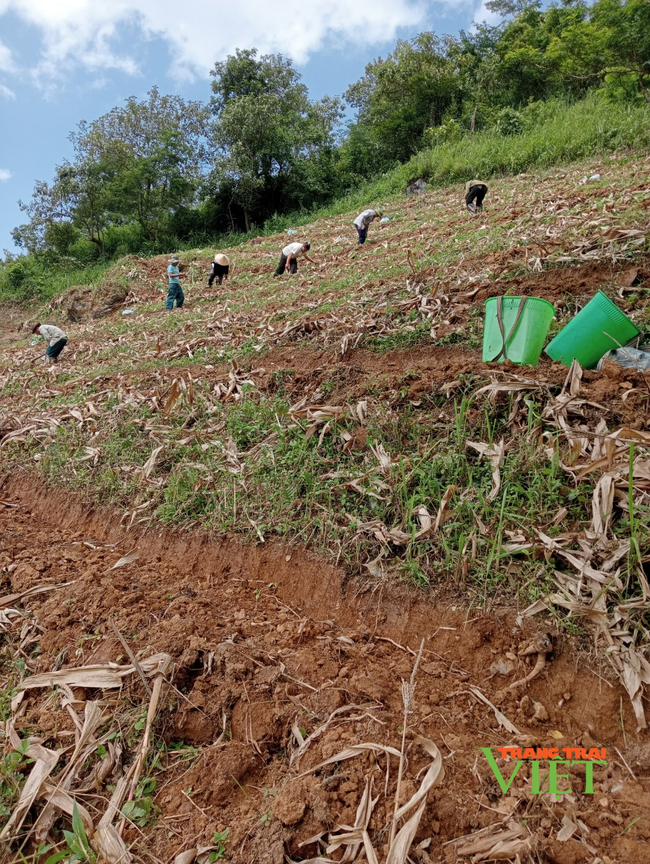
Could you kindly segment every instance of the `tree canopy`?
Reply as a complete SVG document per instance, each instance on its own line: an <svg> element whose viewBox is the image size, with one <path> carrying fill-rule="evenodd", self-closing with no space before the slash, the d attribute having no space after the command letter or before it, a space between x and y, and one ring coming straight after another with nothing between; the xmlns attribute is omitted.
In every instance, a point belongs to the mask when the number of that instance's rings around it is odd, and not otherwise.
<svg viewBox="0 0 650 864"><path fill-rule="evenodd" d="M312 182L314 175L325 182L323 189L331 188L332 178L325 176L335 142L334 131L341 117L340 100L329 99L313 102L309 100L307 89L289 60L279 55L263 55L258 59L256 49L238 52L222 63L217 63L211 73L213 77L211 106L214 114L213 139L218 158L213 168L213 180L217 185L224 184L230 189L232 201L241 207L247 231L252 218L263 219L274 212L323 200L317 185Z"/></svg>
<svg viewBox="0 0 650 864"><path fill-rule="evenodd" d="M538 106L548 99L575 100L596 89L602 98L650 104L650 0L563 0L543 10L538 0L490 0L486 6L505 17L499 26L481 24L454 37L425 32L410 41L399 40L391 53L368 64L362 77L346 89L344 99L357 116L343 128L343 101L334 97L313 101L291 60L279 54L259 55L256 49L239 50L213 66L210 92L205 103L162 94L154 86L142 102L133 97L93 122L82 121L71 136L75 156L57 166L51 182L37 181L31 201L21 206L29 221L14 230L15 241L29 252L87 258L127 251L161 251L191 237L206 238L227 230L247 230L276 214L314 207L405 160L420 149L487 128L514 136L539 115Z"/></svg>

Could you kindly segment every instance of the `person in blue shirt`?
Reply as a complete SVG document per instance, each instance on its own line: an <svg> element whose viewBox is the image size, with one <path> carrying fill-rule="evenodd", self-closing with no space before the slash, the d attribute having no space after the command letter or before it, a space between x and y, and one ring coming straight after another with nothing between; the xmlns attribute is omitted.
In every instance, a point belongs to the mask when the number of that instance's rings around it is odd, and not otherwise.
<svg viewBox="0 0 650 864"><path fill-rule="evenodd" d="M171 257L167 271L169 282L169 286L166 304L166 310L170 312L174 309L174 301L176 301L176 308L180 311L183 307L184 299L184 294L180 282L181 275L179 266L180 260L177 256Z"/></svg>

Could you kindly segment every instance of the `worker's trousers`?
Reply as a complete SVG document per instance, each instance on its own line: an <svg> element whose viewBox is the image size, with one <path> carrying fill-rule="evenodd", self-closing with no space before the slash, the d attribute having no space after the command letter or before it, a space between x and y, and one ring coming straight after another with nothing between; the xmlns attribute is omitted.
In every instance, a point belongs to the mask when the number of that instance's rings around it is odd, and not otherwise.
<svg viewBox="0 0 650 864"><path fill-rule="evenodd" d="M184 295L180 283L170 283L167 297L166 306L166 310L172 310L174 306L174 301L176 301L176 308L182 308L184 301Z"/></svg>

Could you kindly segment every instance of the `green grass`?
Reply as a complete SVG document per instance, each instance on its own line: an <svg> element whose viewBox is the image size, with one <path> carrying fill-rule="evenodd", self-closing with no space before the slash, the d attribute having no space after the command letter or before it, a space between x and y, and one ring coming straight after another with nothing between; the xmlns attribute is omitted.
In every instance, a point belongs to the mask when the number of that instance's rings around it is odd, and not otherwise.
<svg viewBox="0 0 650 864"><path fill-rule="evenodd" d="M253 539L261 536L293 537L329 555L339 551L349 568L358 571L383 548L366 524L378 521L411 535L418 532L417 507L425 505L433 517L448 487L454 486L449 515L440 532L405 546L390 544L393 573L420 586L456 581L483 601L498 595L518 596L525 603L537 598L551 583L554 562L521 557L516 575L504 565L511 557L501 549L506 530L532 533L535 525L549 523L563 505L569 510L567 524L581 522L593 489L587 482L570 501L559 457L549 461L534 436L513 438L503 463L501 493L490 501L491 465L465 446L467 440L492 442L506 435L513 397L496 405L484 397L458 396L446 425L432 419L435 393L417 409L406 401L397 413L374 408L367 422L367 443L345 448L346 435L354 435L359 423L352 417L332 423L321 439L322 425L311 434L308 420L294 421L289 412L289 401L278 392L267 397L252 393L237 404L208 408L200 387L194 404L193 443L185 443L187 432L182 426L185 410L179 401L170 422L176 430L167 440L151 476L163 485L153 492L134 469L125 473L124 465L143 466L153 447L140 433L144 407L123 412L121 424L99 432L93 443L101 453L97 466L85 457L82 435L75 427L60 428L40 459L40 468L51 480L85 490L91 497L131 510L153 495L153 504L145 511L163 523L177 527L201 524L219 532L236 531ZM395 462L389 471L380 471L372 449L381 445ZM531 430L537 425L542 406L532 402L527 409ZM222 428L217 440L207 429Z"/></svg>
<svg viewBox="0 0 650 864"><path fill-rule="evenodd" d="M273 231L341 214L403 192L408 183L417 178L424 178L431 186L441 187L475 178L488 179L495 176L513 175L532 170L547 169L604 154L629 149L641 152L650 149L650 107L641 104L633 105L606 101L601 94L592 93L583 100L572 104L554 101L545 104L540 119L529 124L520 135L503 135L490 131L468 134L458 141L446 143L419 153L408 162L311 214L291 214L273 222Z"/></svg>
<svg viewBox="0 0 650 864"><path fill-rule="evenodd" d="M398 350L406 350L430 341L430 328L425 324L420 324L409 330L404 330L384 336L376 336L366 337L363 344L370 349L378 353L383 353Z"/></svg>
<svg viewBox="0 0 650 864"><path fill-rule="evenodd" d="M390 207L384 200L402 194L407 184L415 178L422 177L433 187L461 184L474 177L489 178L550 169L576 161L632 148L639 153L650 149L650 108L645 105L607 102L601 94L594 92L581 101L571 104L555 101L536 104L522 133L518 135L501 135L494 131L466 134L462 139L422 151L405 164L361 185L350 193L312 211L301 211L273 217L260 229L247 234L232 234L214 238L214 244L235 249L255 237L267 237L292 227L304 226L320 219L335 217L377 202ZM74 285L100 286L106 280L121 281L125 276L109 260L83 267L68 258L57 262L33 255L0 266L0 304L32 304L46 301ZM394 213L393 228L401 228L401 217ZM208 257L212 254L209 248L191 252ZM197 277L202 275L193 264L187 272Z"/></svg>
<svg viewBox="0 0 650 864"><path fill-rule="evenodd" d="M16 261L0 265L0 306L19 305L29 306L36 303L41 304L62 293L71 287L79 285L95 287L101 283L111 265L108 261L86 266L64 260L57 262L32 255L19 257Z"/></svg>
<svg viewBox="0 0 650 864"><path fill-rule="evenodd" d="M582 101L568 106L558 103L546 119L529 127L521 135L505 136L492 132L485 132L420 153L403 170L414 177L422 176L434 185L446 185L452 182L463 182L476 176L486 179L495 175L515 174L533 169L544 169L627 148L633 148L637 151L650 148L650 107L606 102L595 93Z"/></svg>

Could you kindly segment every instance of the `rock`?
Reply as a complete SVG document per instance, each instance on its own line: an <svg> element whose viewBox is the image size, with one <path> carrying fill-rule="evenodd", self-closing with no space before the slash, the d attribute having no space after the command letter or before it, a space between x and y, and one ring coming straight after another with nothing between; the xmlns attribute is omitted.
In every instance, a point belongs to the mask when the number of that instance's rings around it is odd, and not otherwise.
<svg viewBox="0 0 650 864"><path fill-rule="evenodd" d="M536 702L534 707L533 720L540 722L544 722L548 721L549 717L548 711L542 703Z"/></svg>
<svg viewBox="0 0 650 864"><path fill-rule="evenodd" d="M502 658L498 658L490 667L490 671L492 675L500 674L505 676L512 672L514 668L514 664L510 661L507 661Z"/></svg>
<svg viewBox="0 0 650 864"><path fill-rule="evenodd" d="M116 284L102 285L95 289L90 286L84 285L73 286L51 303L51 308L59 308L71 322L77 322L91 318L99 319L107 316L117 309L125 300L129 292L127 285Z"/></svg>
<svg viewBox="0 0 650 864"><path fill-rule="evenodd" d="M427 183L422 178L418 178L407 185L405 192L407 196L413 196L421 194L425 191L427 187Z"/></svg>
<svg viewBox="0 0 650 864"><path fill-rule="evenodd" d="M125 300L129 292L129 288L124 285L114 284L110 286L103 286L96 290L94 297L92 316L96 320L107 316L117 309Z"/></svg>
<svg viewBox="0 0 650 864"><path fill-rule="evenodd" d="M58 300L58 304L67 317L70 322L77 322L89 317L92 306L92 290L90 286L81 285L69 288Z"/></svg>

